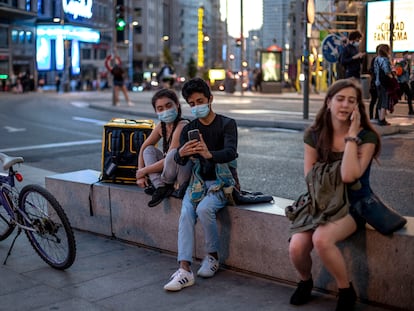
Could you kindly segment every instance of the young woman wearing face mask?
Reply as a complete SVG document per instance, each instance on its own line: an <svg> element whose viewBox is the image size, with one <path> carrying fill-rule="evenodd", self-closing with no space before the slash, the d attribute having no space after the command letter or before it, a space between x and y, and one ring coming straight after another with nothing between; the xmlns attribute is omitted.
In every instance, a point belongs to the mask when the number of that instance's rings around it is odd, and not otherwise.
<svg viewBox="0 0 414 311"><path fill-rule="evenodd" d="M359 44L362 38L362 35L360 31L354 31L349 34L348 40L349 38L349 42L344 48L341 57L342 64L345 68L345 78L349 78L353 77L360 80L361 64L366 53L363 52L359 52Z"/></svg>
<svg viewBox="0 0 414 311"><path fill-rule="evenodd" d="M181 107L177 96L175 92L169 89L162 89L152 96L152 104L160 122L157 125L141 147L138 160L138 169L136 173L137 185L140 187L144 187L147 194L152 195L152 198L148 204L149 207L156 206L165 198L173 194L176 197L180 197L180 189L184 188L181 192L185 190L190 174L191 166L186 172L186 167L174 166L165 167L166 159L171 158L170 162L174 163L172 152L180 145L179 139L182 129L190 121L182 119L181 114ZM162 151L156 146L162 139ZM178 188L174 194L174 186Z"/></svg>

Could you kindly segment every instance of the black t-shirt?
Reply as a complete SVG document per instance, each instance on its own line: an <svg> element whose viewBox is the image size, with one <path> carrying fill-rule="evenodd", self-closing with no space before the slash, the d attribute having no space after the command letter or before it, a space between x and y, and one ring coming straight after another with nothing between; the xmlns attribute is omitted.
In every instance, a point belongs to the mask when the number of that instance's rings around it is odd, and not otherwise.
<svg viewBox="0 0 414 311"><path fill-rule="evenodd" d="M197 119L193 120L183 128L180 139L181 146L188 141L188 131L198 128L209 150L213 157L207 160L200 156L195 156L200 159L201 167L201 177L205 180L216 180L215 167L215 163L227 163L237 158L237 145L238 141L237 126L235 120L222 115L216 114L215 118L212 123L208 125L204 125ZM180 158L176 159L178 163L184 164L188 161L188 157L186 158Z"/></svg>
<svg viewBox="0 0 414 311"><path fill-rule="evenodd" d="M114 81L120 81L122 82L124 78L123 77L124 70L119 66L117 65L113 67L111 71L112 75L113 75Z"/></svg>

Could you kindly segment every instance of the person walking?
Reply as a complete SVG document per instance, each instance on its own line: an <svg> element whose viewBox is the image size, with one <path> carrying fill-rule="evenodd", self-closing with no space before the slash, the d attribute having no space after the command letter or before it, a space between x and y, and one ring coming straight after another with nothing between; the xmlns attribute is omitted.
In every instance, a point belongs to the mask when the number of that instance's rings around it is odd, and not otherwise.
<svg viewBox="0 0 414 311"><path fill-rule="evenodd" d="M105 66L110 73L111 73L113 77L114 97L115 101L114 105L119 107L119 93L121 90L123 94L128 106L133 106L133 104L130 100L129 98L127 89L125 85L124 76L124 70L121 66L121 60L119 56L115 56L114 61L114 66L110 66L112 65L110 63L113 58L112 55L108 55L105 60Z"/></svg>
<svg viewBox="0 0 414 311"><path fill-rule="evenodd" d="M381 126L386 126L391 124L385 120L387 110L389 110L389 101L390 101L388 89L390 82L393 76L391 69L391 64L390 57L391 51L389 45L385 44L381 44L378 48L378 54L374 62L375 84L377 88L378 100L379 119L378 124Z"/></svg>
<svg viewBox="0 0 414 311"><path fill-rule="evenodd" d="M191 166L187 165L185 166L175 165L174 154L180 142L180 135L183 128L189 121L182 118L181 113L181 106L177 95L173 90L167 89L161 89L154 94L151 101L153 107L160 121L152 131L148 138L144 142L141 147L138 158L138 169L136 173L137 185L145 189L146 193L152 196L148 204L149 207L153 207L159 204L165 198L172 194L181 199L186 188L191 172ZM156 146L162 139L162 151ZM175 193L174 183L177 189Z"/></svg>
<svg viewBox="0 0 414 311"><path fill-rule="evenodd" d="M370 169L372 161L377 157L380 151L380 137L371 124L366 113L360 86L354 79L343 79L337 81L329 87L322 107L317 114L314 122L304 133L304 174L311 199L308 208L303 208L295 218L291 219L289 251L290 260L297 271L300 279L296 289L290 299L291 305L303 305L310 300L313 287L311 250L315 250L325 268L333 277L338 288L338 298L336 311L353 311L357 296L352 283L348 276L344 257L337 245L341 241L345 240L358 229L362 230L365 226L365 222L356 211L354 207L358 201L371 193L370 184Z"/></svg>
<svg viewBox="0 0 414 311"><path fill-rule="evenodd" d="M191 268L193 258L195 231L195 224L198 219L204 232L206 255L197 273L198 276L206 278L213 277L219 269L219 237L215 214L228 204L226 193L231 192L237 181L234 168L237 156L237 126L235 120L215 113L212 108L213 95L207 83L199 78L194 78L183 84L182 95L191 108L192 115L196 118L184 127L181 136L181 145L176 153L175 160L179 165L185 165L189 161L193 162L192 174L189 185L183 198L178 228L178 258L179 268L171 277L164 289L168 291L178 291L195 283L195 278Z"/></svg>
<svg viewBox="0 0 414 311"><path fill-rule="evenodd" d="M375 83L375 75L374 66L375 60L378 54L378 50L380 46L379 44L376 48L376 53L374 57L373 57L371 61L369 70L370 78L370 87L369 91L371 96L369 108L369 117L371 121L378 120L378 109L377 105L378 99L377 87Z"/></svg>
<svg viewBox="0 0 414 311"><path fill-rule="evenodd" d="M399 62L397 64L400 68L400 72L397 71L397 78L400 89L400 95L402 96L405 94L407 98L408 110L408 115L414 115L414 112L412 102L412 90L409 83L411 66L410 62L408 58L408 51L404 51L406 52L403 52L403 59Z"/></svg>
<svg viewBox="0 0 414 311"><path fill-rule="evenodd" d="M353 77L359 80L361 72L361 64L366 53L359 51L359 45L362 38L361 32L357 30L350 33L348 37L348 43L343 49L341 55L341 62L345 69L345 78Z"/></svg>

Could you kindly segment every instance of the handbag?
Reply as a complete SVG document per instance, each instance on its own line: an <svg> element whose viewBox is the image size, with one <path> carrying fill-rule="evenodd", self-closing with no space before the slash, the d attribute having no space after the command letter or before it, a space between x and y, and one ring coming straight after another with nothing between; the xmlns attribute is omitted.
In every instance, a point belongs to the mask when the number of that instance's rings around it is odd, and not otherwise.
<svg viewBox="0 0 414 311"><path fill-rule="evenodd" d="M359 215L366 220L366 222L379 232L384 235L388 235L402 228L407 223L406 219L394 210L381 201L379 197L372 192L370 195L362 199L355 204L355 208Z"/></svg>

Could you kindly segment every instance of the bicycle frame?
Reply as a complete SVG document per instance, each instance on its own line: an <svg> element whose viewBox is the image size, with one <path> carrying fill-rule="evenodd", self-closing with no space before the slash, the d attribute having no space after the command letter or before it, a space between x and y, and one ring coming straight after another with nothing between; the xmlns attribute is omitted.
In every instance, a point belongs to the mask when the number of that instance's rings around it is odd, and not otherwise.
<svg viewBox="0 0 414 311"><path fill-rule="evenodd" d="M24 211L23 211L17 206L12 202L10 202L11 198L10 198L9 194L15 186L15 172L11 166L8 175L0 174L0 202L3 206L11 218L13 223L18 227L28 231L35 231L35 228L25 226L20 223L17 218L15 212L17 212L29 223L31 222L26 215ZM9 187L4 186L8 185Z"/></svg>

